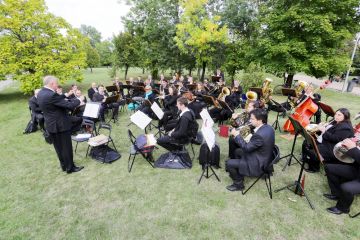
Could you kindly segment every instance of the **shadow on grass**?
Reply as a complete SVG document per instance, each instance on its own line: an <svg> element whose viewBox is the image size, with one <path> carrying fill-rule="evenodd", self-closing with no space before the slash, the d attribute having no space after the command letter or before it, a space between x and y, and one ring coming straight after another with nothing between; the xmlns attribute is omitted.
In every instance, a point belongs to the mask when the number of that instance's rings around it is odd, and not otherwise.
<svg viewBox="0 0 360 240"><path fill-rule="evenodd" d="M25 95L22 93L18 91L10 91L12 92L6 91L2 91L4 92L0 92L0 102L6 101L9 102L9 101L11 102L19 100L26 100L31 97L29 95Z"/></svg>

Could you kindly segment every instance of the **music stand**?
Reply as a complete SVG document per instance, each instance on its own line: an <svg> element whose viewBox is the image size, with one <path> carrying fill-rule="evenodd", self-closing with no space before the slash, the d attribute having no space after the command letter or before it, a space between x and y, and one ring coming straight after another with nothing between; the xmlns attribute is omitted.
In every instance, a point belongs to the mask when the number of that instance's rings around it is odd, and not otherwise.
<svg viewBox="0 0 360 240"><path fill-rule="evenodd" d="M213 76L211 77L212 81L213 82L215 83L219 82L219 81L221 77L222 76Z"/></svg>
<svg viewBox="0 0 360 240"><path fill-rule="evenodd" d="M311 208L311 209L315 209L304 189L301 185L301 177L302 179L305 163L305 161L302 161L300 171L297 180L293 183L281 188L274 191L275 192L279 192L285 189L287 189L291 191L294 191L295 194L300 195L304 195ZM303 136L308 144L312 146L314 149L317 148L314 138L310 135L307 132L301 125L299 122L292 118L292 122L295 130ZM294 190L290 189L295 186Z"/></svg>
<svg viewBox="0 0 360 240"><path fill-rule="evenodd" d="M296 96L296 91L294 89L288 88L282 88L282 95L285 96L289 96L296 97L297 95Z"/></svg>
<svg viewBox="0 0 360 240"><path fill-rule="evenodd" d="M116 94L118 95L114 95L106 98L105 103L105 104L109 104L116 103L118 100L120 96L121 95ZM107 122L109 123L112 119L114 122L114 124L117 120L116 118L115 120L114 114L113 117ZM113 106L111 106L112 111L114 111L113 108Z"/></svg>
<svg viewBox="0 0 360 240"><path fill-rule="evenodd" d="M335 113L335 112L332 107L324 103L320 102L319 101L319 106L326 115L326 121L327 121L329 116L332 117L334 117Z"/></svg>
<svg viewBox="0 0 360 240"><path fill-rule="evenodd" d="M231 111L233 113L234 112L229 106L226 102L219 99L217 100L220 106L224 109Z"/></svg>
<svg viewBox="0 0 360 240"><path fill-rule="evenodd" d="M272 126L275 130L279 129L280 134L282 132L281 129L279 122L279 117L280 113L282 113L286 112L286 110L281 104L276 101L272 99L270 101L274 103L277 108L277 109L281 109L283 111L276 111L277 113L276 121L272 124Z"/></svg>
<svg viewBox="0 0 360 240"><path fill-rule="evenodd" d="M260 99L263 95L263 93L262 88L259 88L253 87L248 89L250 90L248 91L252 91L257 93L258 99Z"/></svg>
<svg viewBox="0 0 360 240"><path fill-rule="evenodd" d="M107 86L105 87L108 93L109 92L118 92L118 90L117 86L111 85L113 86Z"/></svg>
<svg viewBox="0 0 360 240"><path fill-rule="evenodd" d="M194 92L192 91L196 90L197 84L188 84L187 87L189 91Z"/></svg>
<svg viewBox="0 0 360 240"><path fill-rule="evenodd" d="M296 157L294 154L295 146L297 138L299 134L302 134L301 129L303 129L303 127L301 125L296 128L295 127L294 123L297 124L298 124L298 121L297 121L290 116L289 117L289 118L294 127L294 138L292 146L291 151L288 155L284 156L279 159L280 160L284 158L288 158L288 159L285 165L282 170L283 171L285 171L286 167L291 165L291 161L293 157L300 165L300 162Z"/></svg>

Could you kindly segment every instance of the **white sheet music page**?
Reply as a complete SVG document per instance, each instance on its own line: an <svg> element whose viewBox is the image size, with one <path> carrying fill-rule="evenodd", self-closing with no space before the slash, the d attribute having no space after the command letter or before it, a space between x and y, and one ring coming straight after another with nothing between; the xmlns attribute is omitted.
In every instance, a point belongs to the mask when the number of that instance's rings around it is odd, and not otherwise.
<svg viewBox="0 0 360 240"><path fill-rule="evenodd" d="M213 128L212 127L214 124L214 122L209 113L207 110L207 109L204 108L200 113L200 115L203 121L203 125L205 125L207 127Z"/></svg>
<svg viewBox="0 0 360 240"><path fill-rule="evenodd" d="M98 116L100 108L100 103L96 103L92 102L90 103L86 103L85 108L83 115L84 117L97 118L98 118Z"/></svg>
<svg viewBox="0 0 360 240"><path fill-rule="evenodd" d="M161 120L163 118L164 114L164 113L157 103L155 102L154 102L151 107L152 110L158 118L159 119Z"/></svg>
<svg viewBox="0 0 360 240"><path fill-rule="evenodd" d="M144 113L140 111L138 111L131 115L130 120L136 125L143 130L145 129L147 125L151 122L151 118L149 117Z"/></svg>
<svg viewBox="0 0 360 240"><path fill-rule="evenodd" d="M204 124L201 130L206 143L209 148L210 152L215 145L215 142L216 138L215 133L212 128L213 127L205 127Z"/></svg>

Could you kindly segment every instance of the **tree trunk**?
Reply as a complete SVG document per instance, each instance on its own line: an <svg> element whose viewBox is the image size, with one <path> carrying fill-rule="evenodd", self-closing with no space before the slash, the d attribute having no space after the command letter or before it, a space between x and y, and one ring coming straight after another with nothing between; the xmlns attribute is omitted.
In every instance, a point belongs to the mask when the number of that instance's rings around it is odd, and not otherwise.
<svg viewBox="0 0 360 240"><path fill-rule="evenodd" d="M201 80L203 83L205 74L206 67L206 63L204 60L202 64L202 69Z"/></svg>
<svg viewBox="0 0 360 240"><path fill-rule="evenodd" d="M124 79L126 82L128 72L129 66L127 63L125 66L125 79Z"/></svg>
<svg viewBox="0 0 360 240"><path fill-rule="evenodd" d="M92 67L90 67L91 73L93 73Z"/></svg>
<svg viewBox="0 0 360 240"><path fill-rule="evenodd" d="M197 71L197 77L201 82L200 76L200 72L201 70L198 66Z"/></svg>
<svg viewBox="0 0 360 240"><path fill-rule="evenodd" d="M145 74L145 68L142 68L142 74Z"/></svg>
<svg viewBox="0 0 360 240"><path fill-rule="evenodd" d="M294 74L288 74L285 85L289 88L291 88L294 76Z"/></svg>
<svg viewBox="0 0 360 240"><path fill-rule="evenodd" d="M189 70L189 74L191 77L192 73L192 68L190 68Z"/></svg>

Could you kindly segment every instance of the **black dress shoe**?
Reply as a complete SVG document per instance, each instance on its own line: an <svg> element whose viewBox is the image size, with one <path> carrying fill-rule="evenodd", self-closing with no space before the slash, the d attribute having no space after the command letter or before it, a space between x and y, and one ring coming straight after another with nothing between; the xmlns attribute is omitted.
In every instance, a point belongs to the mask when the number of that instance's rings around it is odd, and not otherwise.
<svg viewBox="0 0 360 240"><path fill-rule="evenodd" d="M242 191L244 189L244 185L242 184L237 185L239 184L233 184L226 187L226 189L230 191Z"/></svg>
<svg viewBox="0 0 360 240"><path fill-rule="evenodd" d="M336 206L334 207L327 208L327 211L333 214L335 214L339 215L343 213L349 213L349 210L345 211L338 209Z"/></svg>
<svg viewBox="0 0 360 240"><path fill-rule="evenodd" d="M323 196L331 200L338 200L339 199L336 195L330 194L325 193L324 195L323 193Z"/></svg>
<svg viewBox="0 0 360 240"><path fill-rule="evenodd" d="M81 166L79 167L75 166L71 169L66 171L68 174L75 172L78 172L80 171L85 167Z"/></svg>

